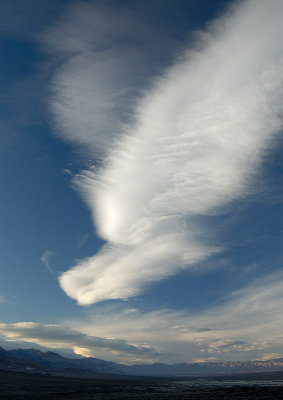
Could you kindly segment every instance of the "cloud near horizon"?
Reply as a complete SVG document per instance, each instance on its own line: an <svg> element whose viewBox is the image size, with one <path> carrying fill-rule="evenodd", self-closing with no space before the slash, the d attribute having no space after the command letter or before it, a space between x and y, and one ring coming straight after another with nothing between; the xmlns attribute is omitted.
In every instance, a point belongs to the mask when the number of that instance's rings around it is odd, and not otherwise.
<svg viewBox="0 0 283 400"><path fill-rule="evenodd" d="M163 309L149 312L130 307L129 303L120 304L108 303L92 307L84 317L77 319L66 320L60 324L47 324L31 322L21 322L10 324L0 324L0 335L6 338L7 344L1 342L1 346L7 347L11 343L20 343L15 347L27 348L28 343L40 345L48 349L52 349L64 354L68 349L77 354L101 358L106 360L127 363L141 363L164 362L168 363L201 361L205 360L224 361L234 360L245 361L249 360L278 358L282 357L283 335L282 337L283 321L281 309L283 297L283 272L278 272L271 275L267 275L238 291L231 293L224 303L212 306L202 311L192 312ZM110 331L112 338L108 338Z"/></svg>
<svg viewBox="0 0 283 400"><path fill-rule="evenodd" d="M238 2L204 32L198 32L199 40L179 57L173 65L157 77L145 79L149 59L144 54L154 54L153 49L160 41L149 46L151 36L147 26L140 24L137 30L132 16L128 13L118 20L117 15L106 8L83 4L72 5L63 19L41 38L44 47L54 54L63 53L69 56L57 69L52 81L49 103L54 116L54 123L64 138L86 146L94 161L100 160L99 165L76 176L76 184L90 208L97 233L106 243L97 254L80 262L60 277L60 284L65 293L83 306L109 299L123 299L140 294L148 284L174 274L183 268L188 268L221 250L203 229L197 217L223 214L231 202L241 199L254 192L259 173L266 156L275 146L278 133L282 127L283 33L282 18L283 2L278 0L268 4L264 0ZM140 37L148 38L138 46ZM140 90L145 81L147 90Z"/></svg>
<svg viewBox="0 0 283 400"><path fill-rule="evenodd" d="M19 322L11 324L0 323L0 333L9 340L29 342L50 348L67 349L72 349L76 354L80 354L84 356L96 356L100 349L107 353L119 355L121 357L129 358L133 361L137 360L150 360L155 358L159 355L158 351L149 346L143 345L136 345L128 343L124 340L118 339L109 339L86 334L62 325L36 323L34 322Z"/></svg>
<svg viewBox="0 0 283 400"><path fill-rule="evenodd" d="M145 343L160 350L159 360L166 363L183 362L190 362L194 360L214 358L215 361L232 360L243 361L261 359L282 357L283 335L282 337L283 321L281 309L283 293L283 275L281 272L265 276L242 289L233 293L221 303L217 305L212 305L204 310L196 312L164 309L148 312L133 308L125 303L123 307L106 304L92 307L87 318L76 320L76 325L80 331L90 335L94 333L102 337L111 331L114 336L122 338L128 342ZM70 326L71 322L65 321L66 326Z"/></svg>

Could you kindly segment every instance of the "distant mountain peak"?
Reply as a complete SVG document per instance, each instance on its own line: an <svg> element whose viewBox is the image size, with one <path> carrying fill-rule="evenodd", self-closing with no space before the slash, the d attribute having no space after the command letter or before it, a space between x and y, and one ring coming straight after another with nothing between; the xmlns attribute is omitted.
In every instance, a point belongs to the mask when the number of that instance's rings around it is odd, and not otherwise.
<svg viewBox="0 0 283 400"><path fill-rule="evenodd" d="M0 368L5 369L30 372L50 373L56 375L72 374L72 376L77 376L106 375L112 374L127 375L154 376L158 377L168 376L205 376L221 374L246 373L273 371L283 371L283 358L277 359L248 361L246 362L232 361L197 363L184 363L170 364L158 363L142 365L130 365L128 366L95 358L68 358L52 351L48 351L44 352L37 349L22 349L6 350L0 347Z"/></svg>

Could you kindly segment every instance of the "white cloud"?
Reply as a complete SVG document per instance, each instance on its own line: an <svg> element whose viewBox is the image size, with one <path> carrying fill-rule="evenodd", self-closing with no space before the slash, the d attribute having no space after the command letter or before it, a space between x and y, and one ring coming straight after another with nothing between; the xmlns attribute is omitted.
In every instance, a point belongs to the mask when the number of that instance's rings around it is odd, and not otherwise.
<svg viewBox="0 0 283 400"><path fill-rule="evenodd" d="M198 43L152 84L139 100L130 93L141 82L135 79L148 64L148 58L143 58L145 53L152 54L151 48L143 42L138 51L135 42L139 36L132 19L118 19L107 9L106 13L85 5L72 7L60 26L46 34L45 41L53 53L74 51L68 61L59 67L54 77L50 101L57 125L64 136L70 140L87 145L95 156L103 157L103 162L98 170L85 171L76 178L76 182L92 212L97 232L107 243L97 255L81 262L61 276L60 284L68 295L84 305L107 299L122 299L139 294L147 284L175 273L181 268L187 268L221 249L205 239L205 233L196 217L221 214L231 202L246 196L255 190L254 180L258 178L259 171L268 151L272 150L281 126L281 108L283 73L283 31L282 22L283 2L279 0L268 3L263 0L250 0L239 4L200 35ZM142 26L142 33L149 37L148 27Z"/></svg>

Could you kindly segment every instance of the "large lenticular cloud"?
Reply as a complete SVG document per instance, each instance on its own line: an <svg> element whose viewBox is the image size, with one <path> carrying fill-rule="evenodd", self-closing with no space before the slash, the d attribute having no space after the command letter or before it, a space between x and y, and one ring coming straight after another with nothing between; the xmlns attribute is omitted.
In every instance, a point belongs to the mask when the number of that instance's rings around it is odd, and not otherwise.
<svg viewBox="0 0 283 400"><path fill-rule="evenodd" d="M122 299L139 294L147 284L173 274L182 268L187 268L219 250L216 246L202 240L194 217L220 213L223 207L249 193L256 173L265 156L267 150L271 149L281 125L283 66L282 48L283 42L283 28L282 24L283 0L255 0L239 3L234 9L217 21L205 32L200 35L199 42L152 84L151 88L136 102L133 121L122 128L117 119L118 140L114 141L116 114L102 117L111 120L111 134L103 136L103 146L106 142L110 150L105 152L103 166L95 171L84 171L76 180L92 212L98 234L108 243L97 254L81 262L61 276L60 283L66 294L84 305L107 299ZM55 78L54 87L60 95L60 106L54 103L57 120L68 121L66 114L61 113L71 102L64 104L64 85L60 86ZM77 133L77 141L82 140L86 143L93 143L95 135L85 131L83 122ZM68 63L60 71L61 76L66 77L68 72L72 71L73 65ZM92 95L88 92L88 102L92 101ZM94 92L93 97L95 103L97 98Z"/></svg>

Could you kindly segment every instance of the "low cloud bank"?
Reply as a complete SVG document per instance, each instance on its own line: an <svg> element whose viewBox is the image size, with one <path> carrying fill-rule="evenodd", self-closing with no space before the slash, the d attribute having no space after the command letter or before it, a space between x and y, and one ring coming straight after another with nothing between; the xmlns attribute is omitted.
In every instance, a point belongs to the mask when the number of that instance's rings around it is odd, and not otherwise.
<svg viewBox="0 0 283 400"><path fill-rule="evenodd" d="M56 348L73 349L75 353L90 356L94 356L102 349L107 353L112 353L120 356L121 357L131 357L134 361L136 358L145 360L155 357L159 354L156 350L149 346L141 345L140 346L128 343L124 340L114 339L110 339L89 335L62 325L46 324L31 322L20 322L12 324L0 324L0 333L10 340L22 341L36 343L43 346L51 348Z"/></svg>

